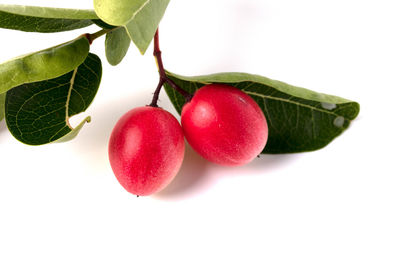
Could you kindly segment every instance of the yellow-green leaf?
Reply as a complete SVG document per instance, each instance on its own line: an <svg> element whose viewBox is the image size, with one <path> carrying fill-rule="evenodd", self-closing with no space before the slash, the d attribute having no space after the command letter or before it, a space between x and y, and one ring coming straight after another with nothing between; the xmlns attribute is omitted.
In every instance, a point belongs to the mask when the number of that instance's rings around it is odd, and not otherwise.
<svg viewBox="0 0 400 267"><path fill-rule="evenodd" d="M46 33L67 31L82 28L91 25L95 21L100 21L93 10L68 9L62 8L39 7L35 6L8 5L0 4L0 28L4 28L29 32L37 32Z"/></svg>
<svg viewBox="0 0 400 267"><path fill-rule="evenodd" d="M100 18L109 24L117 26L124 26L129 36L138 48L142 54L144 54L152 40L162 18L169 3L169 0L94 0L95 11Z"/></svg>
<svg viewBox="0 0 400 267"><path fill-rule="evenodd" d="M95 10L75 9L61 8L43 7L35 6L13 5L0 4L0 11L1 11L18 15L36 17L46 18L69 19L99 19L94 11Z"/></svg>
<svg viewBox="0 0 400 267"><path fill-rule="evenodd" d="M68 72L69 72L79 66L86 58L89 52L89 43L86 37L82 36L78 38L60 45L36 52L27 55L21 56L0 64L0 94L6 92L12 88L25 83L30 83L55 78Z"/></svg>
<svg viewBox="0 0 400 267"><path fill-rule="evenodd" d="M95 11L99 17L101 19L107 23L113 25L118 26L127 24L144 6L148 4L152 0L94 0L94 5Z"/></svg>

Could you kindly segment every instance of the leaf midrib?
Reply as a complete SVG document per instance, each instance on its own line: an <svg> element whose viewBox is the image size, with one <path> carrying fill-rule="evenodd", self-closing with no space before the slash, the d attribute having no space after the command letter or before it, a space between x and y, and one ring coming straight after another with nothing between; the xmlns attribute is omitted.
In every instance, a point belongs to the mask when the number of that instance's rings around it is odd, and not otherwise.
<svg viewBox="0 0 400 267"><path fill-rule="evenodd" d="M78 69L79 68L75 68L74 70L70 81L70 85L69 90L67 95L66 108L65 106L66 112L66 117L65 121L67 126L72 130L73 130L73 128L70 124L69 119L70 118L68 114L69 114L69 104L72 92L74 85L74 83Z"/></svg>
<svg viewBox="0 0 400 267"><path fill-rule="evenodd" d="M332 111L331 111L324 109L319 108L309 105L293 101L284 98L271 96L267 95L264 95L257 93L249 91L243 90L242 91L249 95L252 95L273 100L280 101L300 106L311 109L317 111L332 115L337 116L338 116L338 114Z"/></svg>
<svg viewBox="0 0 400 267"><path fill-rule="evenodd" d="M147 1L143 3L143 5L136 10L133 14L130 20L125 23L126 24L127 24L134 19L137 14L152 0L147 0Z"/></svg>

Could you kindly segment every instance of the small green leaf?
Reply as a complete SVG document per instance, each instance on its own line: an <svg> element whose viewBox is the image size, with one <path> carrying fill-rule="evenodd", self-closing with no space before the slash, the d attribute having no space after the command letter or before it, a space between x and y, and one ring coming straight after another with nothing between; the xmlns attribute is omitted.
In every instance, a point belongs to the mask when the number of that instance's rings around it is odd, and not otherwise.
<svg viewBox="0 0 400 267"><path fill-rule="evenodd" d="M5 92L12 88L22 84L51 79L57 77L73 70L83 62L89 53L89 43L86 37L82 36L81 37L60 45L36 52L27 55L21 56L0 64L0 94Z"/></svg>
<svg viewBox="0 0 400 267"><path fill-rule="evenodd" d="M54 32L67 31L86 27L94 23L92 20L99 19L93 10L83 10L73 9L57 8L41 7L31 6L9 5L0 4L0 28L4 28L32 32L45 32L43 33Z"/></svg>
<svg viewBox="0 0 400 267"><path fill-rule="evenodd" d="M182 88L188 92L193 93L198 89L206 84L213 83L224 83L238 88L253 98L258 104L266 116L269 128L269 133L268 142L262 153L287 153L311 151L319 149L325 146L349 127L351 121L357 117L360 107L358 103L339 97L315 92L310 90L289 85L285 83L260 76L243 73L222 73L205 76L191 77L186 77L177 75L170 73L166 75ZM186 100L167 84L165 84L165 90L178 112L180 113Z"/></svg>
<svg viewBox="0 0 400 267"><path fill-rule="evenodd" d="M3 94L0 94L0 122L4 119L5 111L4 113L5 97L6 96L3 92Z"/></svg>
<svg viewBox="0 0 400 267"><path fill-rule="evenodd" d="M125 26L129 36L138 48L142 54L144 54L153 38L157 28L162 18L169 3L169 0L137 0L133 1L129 0L94 0L94 5L97 15L104 21L109 24L117 26Z"/></svg>
<svg viewBox="0 0 400 267"><path fill-rule="evenodd" d="M125 56L129 48L131 40L130 39L126 32L125 28L121 27L110 32L106 35L105 45L106 57L109 63L114 66L118 65L122 60Z"/></svg>
<svg viewBox="0 0 400 267"><path fill-rule="evenodd" d="M93 54L89 54L85 61L76 69L68 73L56 78L44 81L20 85L7 92L5 107L5 115L8 128L14 137L25 144L34 145L40 145L57 141L66 141L75 137L86 122L91 121L89 116L79 125L75 128L72 128L69 122L69 118L86 110L93 100L96 94L100 83L102 70L100 58Z"/></svg>

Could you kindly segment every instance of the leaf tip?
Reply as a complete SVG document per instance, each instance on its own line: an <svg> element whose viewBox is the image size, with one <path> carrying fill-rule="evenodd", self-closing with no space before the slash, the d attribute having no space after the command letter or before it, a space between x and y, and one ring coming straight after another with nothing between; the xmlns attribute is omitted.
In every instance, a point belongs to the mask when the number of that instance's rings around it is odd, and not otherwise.
<svg viewBox="0 0 400 267"><path fill-rule="evenodd" d="M352 111L350 115L350 119L353 120L359 115L360 111L360 105L359 103L354 101L353 103L352 101L353 107Z"/></svg>

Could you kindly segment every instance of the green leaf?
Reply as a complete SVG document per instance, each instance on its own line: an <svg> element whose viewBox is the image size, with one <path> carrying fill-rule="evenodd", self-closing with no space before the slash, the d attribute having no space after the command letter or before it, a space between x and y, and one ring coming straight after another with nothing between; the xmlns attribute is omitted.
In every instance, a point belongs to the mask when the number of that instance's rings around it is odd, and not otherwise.
<svg viewBox="0 0 400 267"><path fill-rule="evenodd" d="M5 111L4 113L5 97L7 95L3 94L0 94L0 122L4 119Z"/></svg>
<svg viewBox="0 0 400 267"><path fill-rule="evenodd" d="M7 92L5 106L6 120L8 128L14 137L25 144L34 145L40 145L57 141L66 141L75 137L86 122L90 122L90 117L87 117L81 124L73 129L69 122L69 118L86 110L90 105L96 94L100 83L102 70L100 58L93 54L89 54L85 61L76 69L68 73L56 78L44 81L20 85Z"/></svg>
<svg viewBox="0 0 400 267"><path fill-rule="evenodd" d="M116 26L110 25L99 19L95 19L93 20L92 20L94 24L95 24L100 27L104 29L111 29L116 28Z"/></svg>
<svg viewBox="0 0 400 267"><path fill-rule="evenodd" d="M136 15L133 20L126 24L125 26L130 37L135 44L139 49L142 54L144 54L152 40L160 22L162 18L169 3L169 0L150 0L147 5L142 8Z"/></svg>
<svg viewBox="0 0 400 267"><path fill-rule="evenodd" d="M98 17L107 23L112 25L119 26L127 24L135 15L138 12L152 0L94 0L94 4L95 12L97 13Z"/></svg>
<svg viewBox="0 0 400 267"><path fill-rule="evenodd" d="M108 33L107 32L105 43L106 57L109 63L114 66L119 64L125 56L129 48L131 40L130 39L126 32L125 28L120 28L116 29Z"/></svg>
<svg viewBox="0 0 400 267"><path fill-rule="evenodd" d="M126 29L130 37L142 54L144 54L153 38L157 28L162 18L169 3L169 0L134 0L136 1L128 0L94 0L94 5L97 15L104 21L109 24L117 26L124 26Z"/></svg>
<svg viewBox="0 0 400 267"><path fill-rule="evenodd" d="M205 76L191 77L186 77L177 75L170 73L166 75L182 88L187 91L193 93L198 89L206 84L213 83L221 83L228 84L240 89L254 99L263 111L267 119L269 130L269 135L267 144L262 153L287 153L311 151L319 149L325 146L349 127L351 121L357 117L360 107L358 103L335 96L319 93L306 89L289 85L285 83L260 76L243 73L222 73ZM165 84L165 90L178 112L180 113L185 102L184 98L175 91L167 84Z"/></svg>
<svg viewBox="0 0 400 267"><path fill-rule="evenodd" d="M9 5L0 4L0 28L4 28L32 32L41 32L45 33L54 32L67 31L86 27L94 23L92 20L99 19L93 10L83 10L73 9L57 8L41 7L31 6Z"/></svg>
<svg viewBox="0 0 400 267"><path fill-rule="evenodd" d="M0 4L0 11L2 11L19 15L36 17L47 18L53 18L76 19L99 19L94 11L95 10L75 9L60 8L44 7L34 6L14 5Z"/></svg>
<svg viewBox="0 0 400 267"><path fill-rule="evenodd" d="M73 70L83 62L89 53L89 43L86 37L82 36L81 37L60 45L36 52L27 55L21 56L0 64L0 94L5 92L12 88L22 84L51 79L57 77Z"/></svg>

